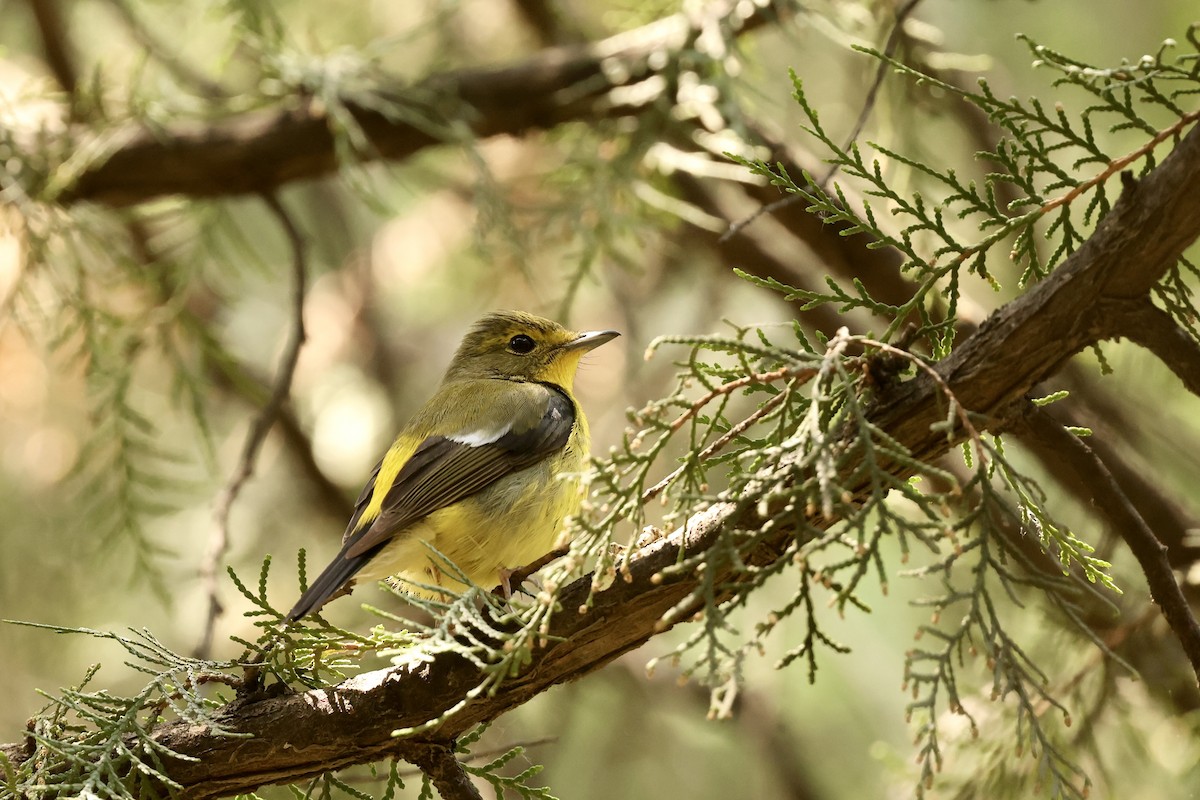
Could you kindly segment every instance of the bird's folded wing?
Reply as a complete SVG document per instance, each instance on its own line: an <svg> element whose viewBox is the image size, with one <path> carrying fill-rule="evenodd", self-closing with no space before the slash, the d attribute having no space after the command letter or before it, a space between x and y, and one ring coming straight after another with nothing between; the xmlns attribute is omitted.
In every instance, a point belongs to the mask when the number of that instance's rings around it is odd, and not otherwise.
<svg viewBox="0 0 1200 800"><path fill-rule="evenodd" d="M365 524L362 520L364 512L376 494L375 483L381 470L378 466L357 502L341 551L298 601L287 618L297 619L323 604L397 534L413 523L441 508L451 505L484 489L501 478L534 465L566 446L575 420L574 404L561 391L548 386L542 415L530 414L531 423L517 420L501 434L493 437L468 431L451 436L430 436L421 443L405 463L387 491L379 515Z"/></svg>

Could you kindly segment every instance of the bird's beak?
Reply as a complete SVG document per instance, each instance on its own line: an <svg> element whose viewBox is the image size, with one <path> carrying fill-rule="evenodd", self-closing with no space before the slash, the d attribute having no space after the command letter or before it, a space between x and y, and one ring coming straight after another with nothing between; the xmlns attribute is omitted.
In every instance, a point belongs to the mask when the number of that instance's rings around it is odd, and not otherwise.
<svg viewBox="0 0 1200 800"><path fill-rule="evenodd" d="M562 349L567 351L576 350L589 351L619 336L621 334L614 330L605 330L601 331L591 331L578 334L576 338L562 345Z"/></svg>

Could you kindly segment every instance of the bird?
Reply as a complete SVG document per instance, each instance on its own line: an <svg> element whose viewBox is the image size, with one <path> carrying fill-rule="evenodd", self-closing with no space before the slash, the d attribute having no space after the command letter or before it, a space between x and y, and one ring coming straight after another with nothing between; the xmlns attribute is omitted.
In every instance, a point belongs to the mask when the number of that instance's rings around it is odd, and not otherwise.
<svg viewBox="0 0 1200 800"><path fill-rule="evenodd" d="M588 422L573 393L574 376L582 355L620 335L614 330L574 332L549 319L514 310L484 314L466 333L435 393L409 420L373 471L356 502L339 552L304 592L286 616L288 623L304 618L357 581L393 579L408 593L429 598L444 593L422 589L413 583L459 592L467 588L461 577L479 586L500 586L510 596L509 575L547 553L555 546L562 520L579 509L582 499L579 479L589 452ZM457 568L447 570L444 559Z"/></svg>

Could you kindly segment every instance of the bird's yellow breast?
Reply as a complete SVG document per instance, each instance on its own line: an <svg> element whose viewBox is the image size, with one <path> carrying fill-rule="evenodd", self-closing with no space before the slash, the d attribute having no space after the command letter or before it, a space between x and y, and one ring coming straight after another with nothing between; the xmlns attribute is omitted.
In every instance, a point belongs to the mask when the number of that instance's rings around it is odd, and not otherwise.
<svg viewBox="0 0 1200 800"><path fill-rule="evenodd" d="M507 476L478 493L432 513L394 536L393 540L360 571L360 579L369 581L397 577L406 592L427 597L436 592L411 585L416 583L463 591L466 587L462 578L485 589L499 585L501 571L524 567L554 548L565 518L578 511L583 497L578 476L585 466L589 443L589 431L585 417L577 410L574 426L564 450L529 468ZM376 483L389 486L415 448L394 448L385 458ZM378 517L381 499L378 492L362 519Z"/></svg>

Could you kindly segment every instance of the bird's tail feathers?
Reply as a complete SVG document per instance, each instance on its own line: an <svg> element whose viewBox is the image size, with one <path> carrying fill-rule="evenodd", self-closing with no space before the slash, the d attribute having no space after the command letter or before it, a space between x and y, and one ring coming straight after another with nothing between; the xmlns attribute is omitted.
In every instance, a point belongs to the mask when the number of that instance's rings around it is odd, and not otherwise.
<svg viewBox="0 0 1200 800"><path fill-rule="evenodd" d="M317 610L338 593L363 566L374 557L382 545L355 557L346 558L344 554L352 542L347 542L339 554L304 592L286 616L286 621L290 622L298 620Z"/></svg>

